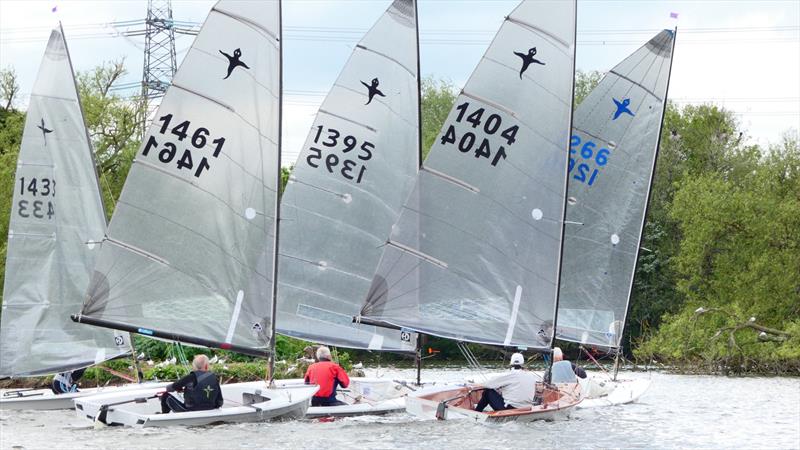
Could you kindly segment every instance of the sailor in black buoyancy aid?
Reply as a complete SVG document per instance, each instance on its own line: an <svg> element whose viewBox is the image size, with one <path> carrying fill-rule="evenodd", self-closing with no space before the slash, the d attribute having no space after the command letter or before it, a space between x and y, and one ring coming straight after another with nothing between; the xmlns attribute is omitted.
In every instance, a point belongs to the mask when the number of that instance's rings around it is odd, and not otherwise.
<svg viewBox="0 0 800 450"><path fill-rule="evenodd" d="M219 408L223 405L222 391L215 373L209 371L209 361L207 356L201 354L195 356L192 363L193 372L166 387L166 392L161 397L162 413L167 413L171 411L178 412L207 410ZM183 401L170 392L183 391Z"/></svg>
<svg viewBox="0 0 800 450"><path fill-rule="evenodd" d="M68 372L63 372L55 375L51 384L51 390L56 394L61 394L74 392L78 392L78 381L83 375L86 369L84 368Z"/></svg>

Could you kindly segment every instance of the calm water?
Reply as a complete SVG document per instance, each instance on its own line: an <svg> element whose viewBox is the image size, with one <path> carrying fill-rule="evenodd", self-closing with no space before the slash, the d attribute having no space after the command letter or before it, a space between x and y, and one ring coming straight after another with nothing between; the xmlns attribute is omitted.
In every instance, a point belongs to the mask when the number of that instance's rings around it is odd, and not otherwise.
<svg viewBox="0 0 800 450"><path fill-rule="evenodd" d="M481 425L455 421L422 421L404 413L381 417L346 418L330 422L311 420L161 430L112 428L96 430L67 411L39 412L0 412L0 449L79 448L158 448L181 449L207 448L222 449L276 448L388 448L411 449L555 447L564 448L614 447L619 448L800 448L800 378L736 378L630 373L623 376L630 378L652 378L651 388L638 403L616 407L576 410L569 421L521 424ZM431 370L425 372L424 379L446 380L481 379L476 373L457 370ZM383 370L377 374L392 378L412 378L412 370Z"/></svg>

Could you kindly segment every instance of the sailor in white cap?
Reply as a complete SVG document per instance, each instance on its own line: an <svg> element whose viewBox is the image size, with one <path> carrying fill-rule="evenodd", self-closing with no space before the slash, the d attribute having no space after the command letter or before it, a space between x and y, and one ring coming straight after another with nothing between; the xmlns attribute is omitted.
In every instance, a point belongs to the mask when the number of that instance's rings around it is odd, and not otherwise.
<svg viewBox="0 0 800 450"><path fill-rule="evenodd" d="M494 411L530 406L533 404L536 384L536 376L523 368L524 356L520 353L514 353L511 357L510 363L511 367L510 371L488 381L483 385L484 389L480 400L476 406L475 411L483 411L487 406L491 406Z"/></svg>

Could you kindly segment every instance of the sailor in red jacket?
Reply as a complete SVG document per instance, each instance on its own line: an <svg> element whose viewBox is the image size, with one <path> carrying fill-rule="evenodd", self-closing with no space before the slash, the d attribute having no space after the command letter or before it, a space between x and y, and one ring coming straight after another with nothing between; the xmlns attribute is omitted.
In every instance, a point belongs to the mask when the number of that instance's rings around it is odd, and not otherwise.
<svg viewBox="0 0 800 450"><path fill-rule="evenodd" d="M305 375L305 384L316 384L320 386L318 392L312 397L311 406L334 406L345 405L345 403L336 399L336 389L338 385L344 388L349 386L350 381L346 372L337 364L331 361L331 354L329 348L322 346L317 349L316 355L319 362L313 364L309 366Z"/></svg>

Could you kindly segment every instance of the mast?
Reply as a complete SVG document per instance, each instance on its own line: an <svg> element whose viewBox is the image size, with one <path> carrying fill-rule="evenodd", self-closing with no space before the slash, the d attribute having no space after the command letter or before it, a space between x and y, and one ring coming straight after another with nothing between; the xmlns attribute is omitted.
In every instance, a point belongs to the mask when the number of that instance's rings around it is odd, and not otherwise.
<svg viewBox="0 0 800 450"><path fill-rule="evenodd" d="M418 168L422 167L423 158L422 135L422 107L421 103L422 99L421 80L419 40L419 25L418 0L414 0L415 23L416 39L417 72L418 112L418 164ZM422 352L422 334L417 334L417 343L415 356L416 372L416 384L421 387Z"/></svg>
<svg viewBox="0 0 800 450"><path fill-rule="evenodd" d="M570 140L568 137L565 156L566 162L564 169L564 196L562 206L559 252L556 279L556 289L553 327L549 351L550 356L548 365L545 376L545 381L549 382L553 363L553 354L557 332L558 310L561 286L561 276L563 260L566 217L569 194L568 188L569 176ZM573 71L571 90L571 99L574 99L575 83L575 63L577 44L577 6L576 1L573 1L573 56L572 61L573 67ZM570 107L569 114L569 125L568 129L571 136L573 124L574 107Z"/></svg>
<svg viewBox="0 0 800 450"><path fill-rule="evenodd" d="M670 52L670 63L668 71L666 87L662 108L661 119L656 142L656 147L651 170L647 194L645 200L645 207L640 229L641 231L637 245L637 250L633 266L633 273L629 287L627 303L624 317L622 322L623 326L626 322L628 313L629 313L634 281L636 276L636 269L641 248L644 231L644 227L649 209L649 202L653 187L653 181L655 174L666 110L672 66L674 59L674 50L677 37L677 26L672 31L673 35L672 44ZM622 348L620 344L622 337L622 332L616 346L617 352L614 367L613 380L616 381L619 365L619 355Z"/></svg>
<svg viewBox="0 0 800 450"><path fill-rule="evenodd" d="M279 106L278 111L278 123L277 144L276 197L274 215L273 267L272 280L271 313L270 338L268 362L269 377L268 382L271 386L274 385L274 375L276 339L277 306L279 246L280 211L281 183L281 163L282 137L283 63L282 17L282 0L278 0L278 28L279 56L279 78L278 101Z"/></svg>
<svg viewBox="0 0 800 450"><path fill-rule="evenodd" d="M418 0L414 0L415 23L416 39L417 72L418 110L418 167L421 168L423 160L422 133L422 113L421 98L422 94L421 85L421 73L419 43L419 37Z"/></svg>

